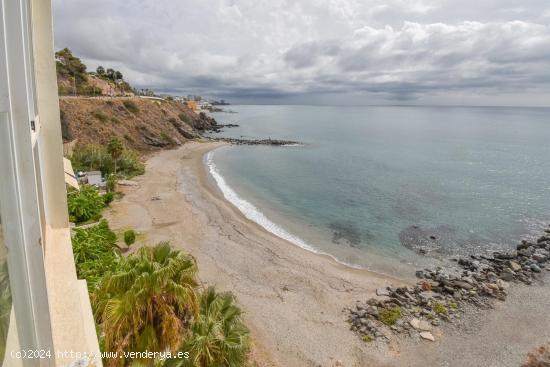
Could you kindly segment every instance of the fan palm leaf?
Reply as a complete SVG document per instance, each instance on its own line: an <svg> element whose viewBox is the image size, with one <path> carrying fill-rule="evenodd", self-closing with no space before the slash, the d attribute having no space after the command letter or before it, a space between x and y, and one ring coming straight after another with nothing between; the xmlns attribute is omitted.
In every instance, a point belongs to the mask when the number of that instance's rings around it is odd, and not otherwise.
<svg viewBox="0 0 550 367"><path fill-rule="evenodd" d="M184 352L189 352L191 358L185 359L173 359L165 362L165 367L241 367L245 365L250 343L249 331L242 321L242 313L239 307L235 305L235 300L233 295L229 293L219 293L211 286L202 294L200 302L200 312L193 323L191 336L185 341L180 350Z"/></svg>
<svg viewBox="0 0 550 367"><path fill-rule="evenodd" d="M172 249L168 243L161 243L153 247L144 247L134 254L122 259L116 271L104 276L92 298L95 316L103 331L105 350L121 352L126 351L147 351L154 352L175 351L181 344L182 338L190 331L192 319L198 314L199 307L196 292L197 283L195 278L197 270L195 259L191 256ZM108 366L122 365L128 361L114 359L106 361ZM135 361L152 366L153 360Z"/></svg>

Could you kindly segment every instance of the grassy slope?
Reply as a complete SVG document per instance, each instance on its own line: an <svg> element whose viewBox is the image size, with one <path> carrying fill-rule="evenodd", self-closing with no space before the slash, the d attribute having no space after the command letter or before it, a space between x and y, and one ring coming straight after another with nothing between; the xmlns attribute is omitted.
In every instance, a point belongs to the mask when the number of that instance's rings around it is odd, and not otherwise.
<svg viewBox="0 0 550 367"><path fill-rule="evenodd" d="M136 97L130 98L109 98L65 97L60 99L61 116L65 142L72 141L78 138L78 144L105 144L115 135L125 141L126 145L143 153L160 148L175 146L198 135L202 130L215 124L214 120L204 116L198 116L182 104L174 101L154 101ZM138 112L131 112L124 104L130 102L137 106Z"/></svg>

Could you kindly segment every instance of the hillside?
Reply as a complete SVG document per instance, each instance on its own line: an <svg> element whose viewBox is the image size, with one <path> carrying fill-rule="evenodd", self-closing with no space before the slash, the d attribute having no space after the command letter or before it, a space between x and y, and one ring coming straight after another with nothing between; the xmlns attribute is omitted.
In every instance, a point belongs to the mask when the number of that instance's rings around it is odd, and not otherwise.
<svg viewBox="0 0 550 367"><path fill-rule="evenodd" d="M63 138L64 142L69 142L77 139L78 144L106 144L112 137L117 136L124 140L127 146L143 153L160 148L176 146L181 144L187 140L197 138L202 131L216 128L216 121L204 114L197 115L181 103L173 101L165 101L145 99L137 97L125 98L95 97L61 97L60 103Z"/></svg>
<svg viewBox="0 0 550 367"><path fill-rule="evenodd" d="M56 52L56 63L58 87L60 98L60 113L64 143L72 142L79 145L94 144L106 144L115 136L121 138L128 147L143 153L156 149L180 145L187 140L197 138L201 132L219 128L215 120L204 114L197 114L182 103L158 98L151 99L134 96L134 90L119 71L109 68L98 67L95 72L88 72L85 64L69 50L66 48Z"/></svg>
<svg viewBox="0 0 550 367"><path fill-rule="evenodd" d="M109 96L134 96L134 91L130 84L124 80L123 74L119 71L109 68L105 69L103 66L99 66L95 72L89 72L86 65L67 48L55 52L58 87L58 92L60 96L70 95L75 96L81 95L94 96L108 95Z"/></svg>

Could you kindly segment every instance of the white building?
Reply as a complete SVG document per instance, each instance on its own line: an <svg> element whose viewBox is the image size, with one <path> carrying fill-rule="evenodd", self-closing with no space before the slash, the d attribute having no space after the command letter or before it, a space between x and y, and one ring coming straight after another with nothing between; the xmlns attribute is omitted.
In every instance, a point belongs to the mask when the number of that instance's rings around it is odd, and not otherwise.
<svg viewBox="0 0 550 367"><path fill-rule="evenodd" d="M98 187L102 186L103 180L102 181L102 176L100 171L89 171L91 172L87 172L86 177L89 185L93 185Z"/></svg>
<svg viewBox="0 0 550 367"><path fill-rule="evenodd" d="M9 0L0 2L0 243L0 365L6 367L29 366L74 366L101 366L101 360L90 361L83 353L97 353L99 348L85 281L77 279L72 250L66 203L65 179L52 33L51 0ZM21 350L41 352L41 358L29 359L21 355Z"/></svg>

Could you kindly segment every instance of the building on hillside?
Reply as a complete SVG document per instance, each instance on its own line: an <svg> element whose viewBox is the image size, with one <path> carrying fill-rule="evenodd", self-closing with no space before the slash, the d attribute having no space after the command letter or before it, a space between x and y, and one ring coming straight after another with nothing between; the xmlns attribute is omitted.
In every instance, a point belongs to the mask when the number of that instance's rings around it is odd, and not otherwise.
<svg viewBox="0 0 550 367"><path fill-rule="evenodd" d="M102 175L100 171L90 171L86 173L87 181L88 185L93 185L97 187L102 187L103 183Z"/></svg>
<svg viewBox="0 0 550 367"><path fill-rule="evenodd" d="M199 102L199 107L203 110L209 111L212 107L212 104L206 101L203 101Z"/></svg>
<svg viewBox="0 0 550 367"><path fill-rule="evenodd" d="M35 366L91 366L100 367L99 348L86 282L77 278L73 256L68 216L65 183L73 170L64 165L52 30L51 0L12 0L0 2L0 142L0 269L0 365L8 367ZM17 358L21 351L40 351L42 359Z"/></svg>

